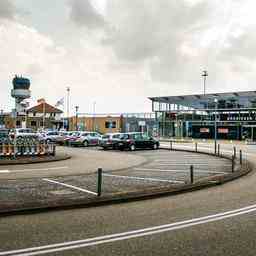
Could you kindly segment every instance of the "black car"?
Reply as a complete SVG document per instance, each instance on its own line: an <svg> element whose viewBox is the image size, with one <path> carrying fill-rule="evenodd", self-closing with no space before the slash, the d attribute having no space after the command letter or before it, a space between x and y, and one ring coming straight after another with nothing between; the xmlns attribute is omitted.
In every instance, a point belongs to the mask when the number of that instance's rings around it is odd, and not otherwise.
<svg viewBox="0 0 256 256"><path fill-rule="evenodd" d="M137 133L125 133L121 135L120 140L118 144L118 148L121 150L128 149L132 151L136 150L137 149L147 149L145 148L152 149L158 149L159 147L159 141L155 140L154 138L149 136L146 134L135 132Z"/></svg>

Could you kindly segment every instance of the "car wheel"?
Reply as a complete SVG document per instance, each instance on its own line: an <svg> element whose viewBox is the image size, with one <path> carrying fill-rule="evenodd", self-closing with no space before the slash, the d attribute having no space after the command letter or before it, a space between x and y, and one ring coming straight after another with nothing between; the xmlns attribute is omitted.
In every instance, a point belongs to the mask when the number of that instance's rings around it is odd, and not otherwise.
<svg viewBox="0 0 256 256"><path fill-rule="evenodd" d="M136 149L135 145L133 143L130 147L130 151L135 151Z"/></svg>
<svg viewBox="0 0 256 256"><path fill-rule="evenodd" d="M88 147L89 144L87 140L86 139L83 143L84 147Z"/></svg>
<svg viewBox="0 0 256 256"><path fill-rule="evenodd" d="M154 150L157 150L159 148L158 144L154 144L153 147Z"/></svg>

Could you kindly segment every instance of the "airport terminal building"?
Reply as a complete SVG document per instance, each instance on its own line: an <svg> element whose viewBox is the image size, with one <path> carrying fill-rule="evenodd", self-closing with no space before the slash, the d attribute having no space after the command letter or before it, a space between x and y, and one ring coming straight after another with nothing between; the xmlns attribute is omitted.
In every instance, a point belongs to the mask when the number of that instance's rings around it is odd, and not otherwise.
<svg viewBox="0 0 256 256"><path fill-rule="evenodd" d="M159 135L162 137L180 137L201 138L205 138L209 139L214 138L215 122L217 127L217 139L227 139L234 140L248 139L255 140L256 138L256 91L244 91L242 92L219 93L211 94L202 94L175 96L153 97L148 98L152 101L152 110L155 114L156 121L158 128Z"/></svg>

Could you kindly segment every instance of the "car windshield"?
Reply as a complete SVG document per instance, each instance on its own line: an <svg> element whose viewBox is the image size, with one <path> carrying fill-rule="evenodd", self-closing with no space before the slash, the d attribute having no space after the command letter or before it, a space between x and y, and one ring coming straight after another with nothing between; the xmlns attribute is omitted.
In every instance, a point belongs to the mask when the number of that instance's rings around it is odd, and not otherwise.
<svg viewBox="0 0 256 256"><path fill-rule="evenodd" d="M105 139L109 139L110 137L110 135L103 135L103 137L101 138Z"/></svg>

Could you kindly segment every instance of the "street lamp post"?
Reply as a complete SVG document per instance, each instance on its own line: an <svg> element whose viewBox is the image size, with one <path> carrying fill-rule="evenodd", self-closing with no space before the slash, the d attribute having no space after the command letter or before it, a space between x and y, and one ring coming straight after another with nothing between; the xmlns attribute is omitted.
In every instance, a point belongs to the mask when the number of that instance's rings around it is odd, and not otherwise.
<svg viewBox="0 0 256 256"><path fill-rule="evenodd" d="M96 103L94 100L93 105L93 130L95 133L96 127L95 128L96 115L95 117L96 113L95 114L96 110Z"/></svg>
<svg viewBox="0 0 256 256"><path fill-rule="evenodd" d="M206 93L206 78L208 75L208 73L205 69L202 74L202 76L204 79L204 85L203 92L205 96Z"/></svg>
<svg viewBox="0 0 256 256"><path fill-rule="evenodd" d="M76 131L78 131L78 112L79 106L75 106L76 114Z"/></svg>
<svg viewBox="0 0 256 256"><path fill-rule="evenodd" d="M217 153L217 113L218 103L218 99L216 98L214 99L215 105L215 115L214 130L214 142L215 152L215 156Z"/></svg>
<svg viewBox="0 0 256 256"><path fill-rule="evenodd" d="M69 114L70 100L70 87L68 87L66 88L67 92L67 130L69 130Z"/></svg>

